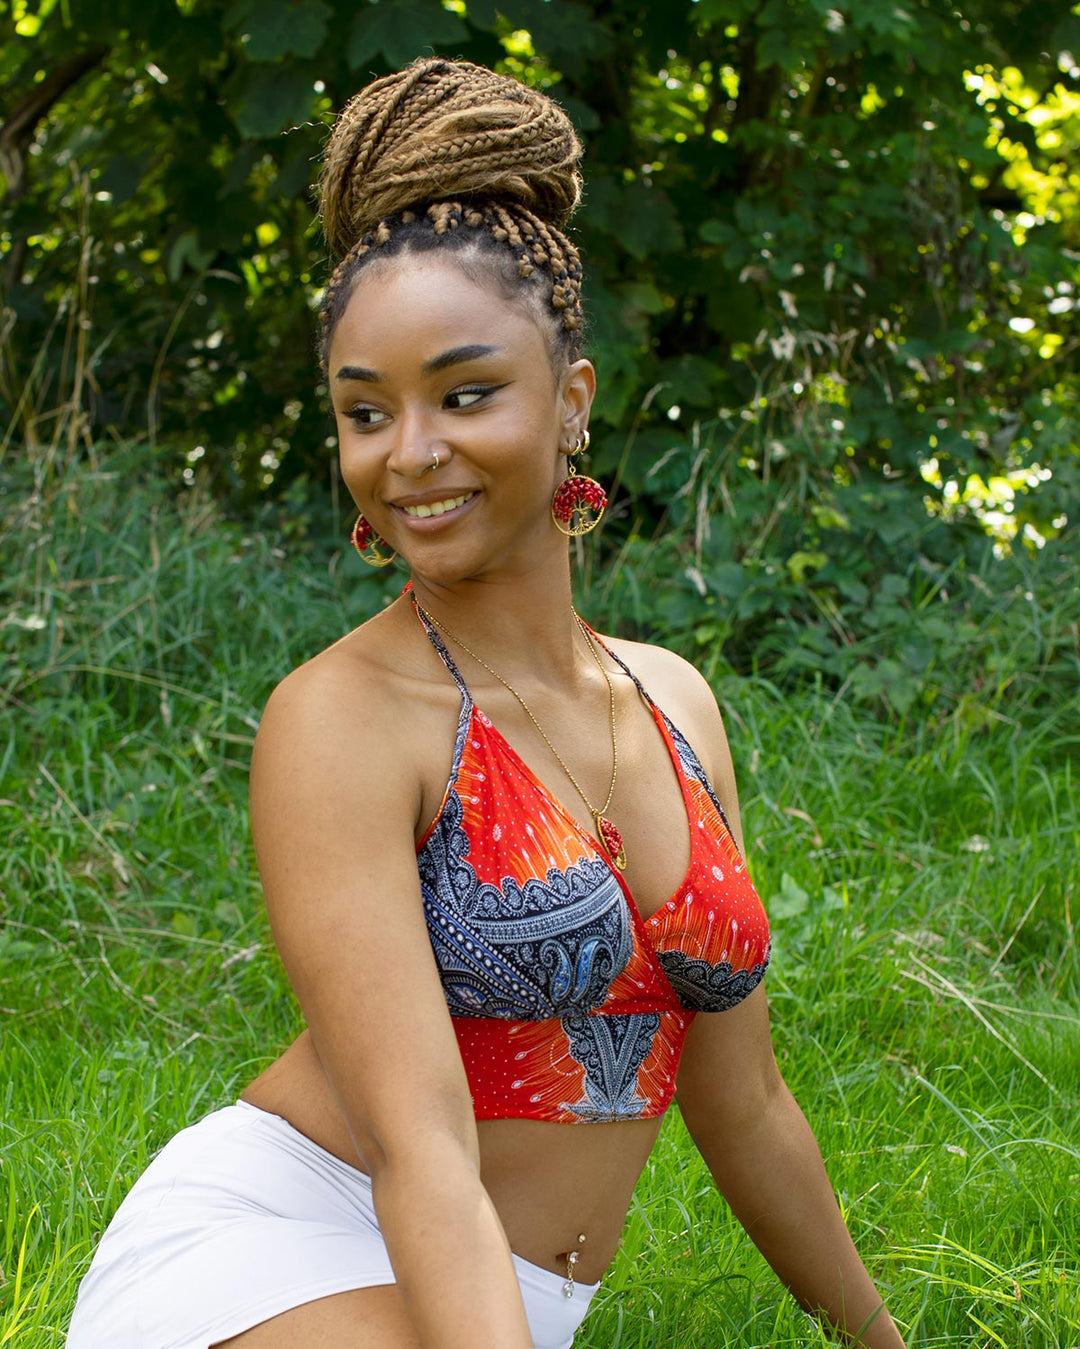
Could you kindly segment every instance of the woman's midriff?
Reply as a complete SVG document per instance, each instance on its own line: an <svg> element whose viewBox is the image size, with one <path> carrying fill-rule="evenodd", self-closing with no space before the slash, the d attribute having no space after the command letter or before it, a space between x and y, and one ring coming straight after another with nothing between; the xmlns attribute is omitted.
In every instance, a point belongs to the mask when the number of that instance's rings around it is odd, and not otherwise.
<svg viewBox="0 0 1080 1349"><path fill-rule="evenodd" d="M636 1183L658 1133L661 1120L574 1124L527 1120L478 1121L482 1179L503 1224L511 1249L525 1260L559 1274L566 1273L565 1252L580 1249L575 1277L585 1283L600 1279L614 1255ZM308 1033L304 1033L241 1094L244 1101L282 1117L315 1142L354 1167L361 1165ZM579 1233L586 1234L585 1244L578 1246Z"/></svg>

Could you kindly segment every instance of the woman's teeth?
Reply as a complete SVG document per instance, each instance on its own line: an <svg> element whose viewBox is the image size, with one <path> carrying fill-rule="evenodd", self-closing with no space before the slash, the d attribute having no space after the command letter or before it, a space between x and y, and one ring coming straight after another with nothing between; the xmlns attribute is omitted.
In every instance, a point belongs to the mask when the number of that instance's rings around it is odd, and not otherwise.
<svg viewBox="0 0 1080 1349"><path fill-rule="evenodd" d="M401 507L406 514L415 518L427 518L441 515L460 506L475 494L471 492L458 497L442 501L419 505Z"/></svg>

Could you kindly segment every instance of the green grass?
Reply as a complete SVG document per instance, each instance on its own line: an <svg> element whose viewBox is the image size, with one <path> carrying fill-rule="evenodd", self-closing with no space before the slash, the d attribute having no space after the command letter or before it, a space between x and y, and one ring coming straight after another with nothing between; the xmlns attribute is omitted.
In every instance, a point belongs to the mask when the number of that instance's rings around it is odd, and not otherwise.
<svg viewBox="0 0 1080 1349"><path fill-rule="evenodd" d="M245 534L194 495L176 506L139 453L121 449L77 473L51 472L31 501L32 466L0 465L7 482L0 589L0 829L0 1344L39 1349L60 1345L79 1277L112 1210L155 1149L176 1129L233 1096L297 1030L297 1012L269 944L247 833L245 767L262 703L278 677L384 603L401 581L368 575L353 557L290 558L266 536ZM1015 699L931 720L882 721L819 688L792 692L755 679L717 683L742 781L744 816L756 879L772 910L776 943L769 983L777 1047L786 1076L814 1126L851 1227L912 1346L1080 1346L1080 973L1074 929L1080 835L1072 777L1080 731L1080 702ZM577 1343L584 1349L704 1348L825 1344L819 1329L795 1308L728 1213L673 1113L639 1186L621 1250Z"/></svg>

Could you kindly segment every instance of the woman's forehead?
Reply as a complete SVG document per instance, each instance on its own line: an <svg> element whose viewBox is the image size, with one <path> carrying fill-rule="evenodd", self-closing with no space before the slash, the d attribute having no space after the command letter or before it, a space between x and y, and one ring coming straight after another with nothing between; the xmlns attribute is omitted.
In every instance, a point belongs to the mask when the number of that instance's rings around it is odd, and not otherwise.
<svg viewBox="0 0 1080 1349"><path fill-rule="evenodd" d="M459 347L490 346L515 354L530 355L545 348L545 337L530 305L504 296L495 280L489 286L467 274L452 258L409 255L379 259L360 273L332 337L330 368L345 350L351 362L359 352L381 349L409 353L421 361L429 361L441 351Z"/></svg>

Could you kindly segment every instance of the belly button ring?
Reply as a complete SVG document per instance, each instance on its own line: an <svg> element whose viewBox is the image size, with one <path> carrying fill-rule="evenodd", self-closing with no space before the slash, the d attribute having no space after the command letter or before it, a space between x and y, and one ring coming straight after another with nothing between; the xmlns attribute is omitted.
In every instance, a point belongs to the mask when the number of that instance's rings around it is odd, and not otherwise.
<svg viewBox="0 0 1080 1349"><path fill-rule="evenodd" d="M562 1291L565 1298L570 1299L574 1297L575 1279L575 1267L579 1259L580 1252L576 1249L566 1252L565 1259L567 1277L562 1287ZM587 1236L583 1233L579 1233L577 1239L578 1246L584 1245Z"/></svg>

